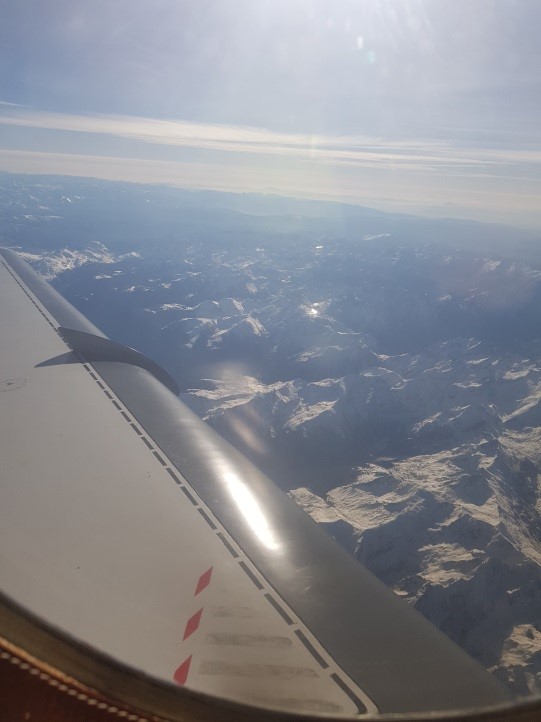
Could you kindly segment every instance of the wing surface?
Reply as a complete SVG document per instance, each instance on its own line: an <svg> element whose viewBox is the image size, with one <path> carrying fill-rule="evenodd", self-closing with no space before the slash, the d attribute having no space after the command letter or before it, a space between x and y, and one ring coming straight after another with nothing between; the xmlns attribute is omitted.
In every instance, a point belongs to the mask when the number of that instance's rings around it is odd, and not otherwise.
<svg viewBox="0 0 541 722"><path fill-rule="evenodd" d="M277 487L197 417L174 395L174 383L158 366L135 351L111 342L11 251L3 250L0 257L0 451L2 462L0 497L0 582L3 595L42 620L133 669L177 686L272 709L343 716L382 712L417 712L494 704L507 700L506 691L483 669L341 549Z"/></svg>

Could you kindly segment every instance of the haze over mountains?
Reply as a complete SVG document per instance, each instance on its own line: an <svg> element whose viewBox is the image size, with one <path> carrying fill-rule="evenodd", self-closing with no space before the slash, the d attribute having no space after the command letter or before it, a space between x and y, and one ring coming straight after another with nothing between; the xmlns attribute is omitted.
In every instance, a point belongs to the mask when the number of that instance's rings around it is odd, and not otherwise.
<svg viewBox="0 0 541 722"><path fill-rule="evenodd" d="M115 340L136 347L158 361L178 379L184 401L245 453L365 565L520 695L541 690L541 315L541 241L521 231L464 221L419 219L355 207L272 197L195 192L97 181L0 176L0 244L17 248L64 296Z"/></svg>

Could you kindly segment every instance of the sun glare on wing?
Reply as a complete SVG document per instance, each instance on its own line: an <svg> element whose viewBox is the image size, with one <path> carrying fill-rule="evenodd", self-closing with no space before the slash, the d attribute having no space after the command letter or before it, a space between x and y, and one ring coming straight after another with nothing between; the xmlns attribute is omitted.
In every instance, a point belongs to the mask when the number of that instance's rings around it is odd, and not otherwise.
<svg viewBox="0 0 541 722"><path fill-rule="evenodd" d="M239 479L234 473L229 472L225 476L225 482L233 500L248 524L258 539L269 549L273 551L279 549L279 544L272 529L270 528L269 523L258 502L253 494L246 484Z"/></svg>

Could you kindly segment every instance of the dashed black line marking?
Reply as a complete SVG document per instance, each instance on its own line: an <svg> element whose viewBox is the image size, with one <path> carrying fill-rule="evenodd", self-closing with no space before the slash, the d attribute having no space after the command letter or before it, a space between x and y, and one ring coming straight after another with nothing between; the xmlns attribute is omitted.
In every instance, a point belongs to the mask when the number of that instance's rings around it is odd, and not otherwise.
<svg viewBox="0 0 541 722"><path fill-rule="evenodd" d="M351 700L357 707L360 713L365 713L368 711L366 707L363 703L357 696L339 676L338 674L334 673L330 676L340 688Z"/></svg>
<svg viewBox="0 0 541 722"><path fill-rule="evenodd" d="M142 436L141 435L141 439L150 450L154 449L153 448L152 444L150 443L146 437Z"/></svg>
<svg viewBox="0 0 541 722"><path fill-rule="evenodd" d="M176 484L181 485L182 483L178 476L174 473L172 469L168 468L166 470L176 483Z"/></svg>
<svg viewBox="0 0 541 722"><path fill-rule="evenodd" d="M113 397L108 390L104 389L104 392L107 397L111 400L113 400Z"/></svg>
<svg viewBox="0 0 541 722"><path fill-rule="evenodd" d="M128 423L132 422L130 418L124 410L121 410L121 414Z"/></svg>
<svg viewBox="0 0 541 722"><path fill-rule="evenodd" d="M97 380L97 383L100 388L105 391L105 387L103 383L101 381Z"/></svg>
<svg viewBox="0 0 541 722"><path fill-rule="evenodd" d="M120 411L122 411L122 407L120 405L116 400L112 399L112 402L116 409Z"/></svg>
<svg viewBox="0 0 541 722"><path fill-rule="evenodd" d="M273 597L269 593L265 593L265 598L267 599L288 625L293 625L293 621L287 613Z"/></svg>
<svg viewBox="0 0 541 722"><path fill-rule="evenodd" d="M329 665L321 655L317 651L305 635L301 630L295 630L296 635L312 656L318 663L323 669L328 669Z"/></svg>
<svg viewBox="0 0 541 722"><path fill-rule="evenodd" d="M98 381L98 377L91 371L89 371L90 376L96 381Z"/></svg>
<svg viewBox="0 0 541 722"><path fill-rule="evenodd" d="M142 436L142 433L138 427L132 422L131 421L130 425L136 432L139 436Z"/></svg>
<svg viewBox="0 0 541 722"><path fill-rule="evenodd" d="M200 514L204 519L212 530L216 530L218 528L217 527L212 520L205 511L205 510L199 507L198 511Z"/></svg>
<svg viewBox="0 0 541 722"><path fill-rule="evenodd" d="M185 486L181 486L182 490L186 496L194 506L197 506L197 502L196 500L190 492Z"/></svg>
<svg viewBox="0 0 541 722"><path fill-rule="evenodd" d="M217 536L226 548L235 559L236 559L240 556L239 555L223 534L220 531L217 535Z"/></svg>
<svg viewBox="0 0 541 722"><path fill-rule="evenodd" d="M259 590L263 590L263 586L259 580L253 573L244 561L239 561L239 565L251 580L258 589Z"/></svg>
<svg viewBox="0 0 541 722"><path fill-rule="evenodd" d="M155 451L154 449L153 454L162 465L162 466L166 466L166 462L164 460L157 451Z"/></svg>
<svg viewBox="0 0 541 722"><path fill-rule="evenodd" d="M45 313L19 280L18 278L7 264L2 259L2 265L27 297L36 308L46 321L57 334L58 332L57 327L53 324Z"/></svg>

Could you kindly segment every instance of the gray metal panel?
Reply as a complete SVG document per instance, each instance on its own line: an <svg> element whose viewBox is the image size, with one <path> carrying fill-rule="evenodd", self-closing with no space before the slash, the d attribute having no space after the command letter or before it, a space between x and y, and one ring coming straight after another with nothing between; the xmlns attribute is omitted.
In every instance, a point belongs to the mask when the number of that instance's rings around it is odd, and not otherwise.
<svg viewBox="0 0 541 722"><path fill-rule="evenodd" d="M119 364L98 363L97 370L187 479L262 574L352 679L364 689L382 712L428 711L489 704L508 699L508 694L484 669L344 551L304 512L247 460L154 379L137 368L126 369ZM240 509L232 501L227 479L230 474L245 481L265 515L266 523L278 545L278 549L271 549L258 535Z"/></svg>
<svg viewBox="0 0 541 722"><path fill-rule="evenodd" d="M372 698L382 712L420 711L493 704L508 699L508 695L491 676L416 612L399 599L367 570L351 558L284 494L250 463L199 419L169 391L144 369L105 361L92 364L96 370L193 487L267 581L296 613L345 672ZM73 321L78 319L80 330L88 331L84 318L34 274L26 270L19 259L12 265L49 310L64 325L74 327ZM236 482L248 487L256 506L243 504L232 491ZM12 264L11 254L5 258Z"/></svg>
<svg viewBox="0 0 541 722"><path fill-rule="evenodd" d="M292 611L285 607L207 507L89 365L77 362L45 309L0 260L0 441L1 463L0 506L0 579L2 591L13 601L71 637L92 646L132 669L194 690L275 709L326 710L342 716L377 707L344 673Z"/></svg>

